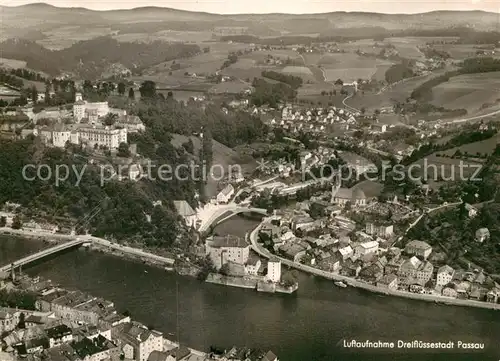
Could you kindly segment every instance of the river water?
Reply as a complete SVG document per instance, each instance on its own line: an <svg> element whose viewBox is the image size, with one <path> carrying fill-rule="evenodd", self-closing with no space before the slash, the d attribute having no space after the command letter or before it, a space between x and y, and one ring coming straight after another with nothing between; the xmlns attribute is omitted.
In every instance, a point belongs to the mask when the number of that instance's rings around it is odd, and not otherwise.
<svg viewBox="0 0 500 361"><path fill-rule="evenodd" d="M500 312L478 309L457 307L377 295L351 288L343 289L337 287L330 281L304 274L299 275L300 288L295 295L282 295L258 293L254 291L208 284L136 262L97 252L82 249L66 253L27 269L28 274L46 277L68 288L77 288L114 301L119 311L128 310L134 318L165 333L191 347L206 350L212 345L220 347L247 346L273 350L284 361L384 360L476 360L481 361L498 360L500 356ZM387 351L358 349L349 351L343 347L343 339L382 341L413 340L453 342L484 342L486 350L465 353L456 349L446 353L393 350ZM41 247L38 242L2 237L0 241L0 263L4 264L21 255ZM219 234L231 233L242 235L257 222L236 217L218 226L215 231ZM176 296L176 283L179 291L178 300Z"/></svg>

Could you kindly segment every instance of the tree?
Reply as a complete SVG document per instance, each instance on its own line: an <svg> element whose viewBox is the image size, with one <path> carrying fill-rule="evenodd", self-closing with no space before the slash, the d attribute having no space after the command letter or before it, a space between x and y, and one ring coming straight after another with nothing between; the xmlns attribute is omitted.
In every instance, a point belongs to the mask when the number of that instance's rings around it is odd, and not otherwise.
<svg viewBox="0 0 500 361"><path fill-rule="evenodd" d="M122 157L129 157L131 153L130 152L128 144L124 142L122 142L121 144L120 142L117 152L117 156Z"/></svg>
<svg viewBox="0 0 500 361"><path fill-rule="evenodd" d="M0 227L5 227L7 223L7 220L5 216L1 216L3 217L0 217Z"/></svg>
<svg viewBox="0 0 500 361"><path fill-rule="evenodd" d="M122 96L124 95L126 90L126 86L125 83L121 82L118 85L118 93Z"/></svg>
<svg viewBox="0 0 500 361"><path fill-rule="evenodd" d="M21 229L22 227L22 222L19 215L17 215L13 218L12 227L14 229Z"/></svg>
<svg viewBox="0 0 500 361"><path fill-rule="evenodd" d="M36 104L38 97L38 92L35 86L34 85L31 89L31 97L34 104Z"/></svg>
<svg viewBox="0 0 500 361"><path fill-rule="evenodd" d="M25 319L25 314L23 313L21 313L19 319L18 328L20 329L24 329L26 328Z"/></svg>
<svg viewBox="0 0 500 361"><path fill-rule="evenodd" d="M104 118L103 123L107 126L112 126L116 121L118 117L117 114L112 113L108 113Z"/></svg>
<svg viewBox="0 0 500 361"><path fill-rule="evenodd" d="M139 89L140 95L141 93L141 98L155 98L157 93L156 92L156 83L152 81L148 80L145 80L141 85Z"/></svg>
<svg viewBox="0 0 500 361"><path fill-rule="evenodd" d="M132 87L131 89L130 87L128 95L129 99L133 99L131 100L135 99L135 93Z"/></svg>
<svg viewBox="0 0 500 361"><path fill-rule="evenodd" d="M297 277L294 272L286 272L286 273L282 275L281 282L285 287L291 287L297 284Z"/></svg>
<svg viewBox="0 0 500 361"><path fill-rule="evenodd" d="M366 109L367 108L363 107L359 110L362 112L360 113L364 115L366 113Z"/></svg>

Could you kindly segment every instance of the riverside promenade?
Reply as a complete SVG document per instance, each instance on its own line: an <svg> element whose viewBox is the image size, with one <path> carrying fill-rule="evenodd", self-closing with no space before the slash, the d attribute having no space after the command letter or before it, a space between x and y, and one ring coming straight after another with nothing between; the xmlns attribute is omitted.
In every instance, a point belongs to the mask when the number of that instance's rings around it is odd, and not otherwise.
<svg viewBox="0 0 500 361"><path fill-rule="evenodd" d="M342 281L350 286L359 288L373 292L388 295L420 300L447 304L451 305L473 307L496 310L500 310L500 304L491 303L472 300L465 300L435 295L413 293L399 290L392 290L375 286L366 282L341 275L337 273L327 272L313 267L298 263L292 261L272 254L265 248L258 244L258 234L263 223L261 223L251 232L249 237L251 242L251 246L254 251L264 258L278 258L283 264L295 269L311 274L335 281Z"/></svg>

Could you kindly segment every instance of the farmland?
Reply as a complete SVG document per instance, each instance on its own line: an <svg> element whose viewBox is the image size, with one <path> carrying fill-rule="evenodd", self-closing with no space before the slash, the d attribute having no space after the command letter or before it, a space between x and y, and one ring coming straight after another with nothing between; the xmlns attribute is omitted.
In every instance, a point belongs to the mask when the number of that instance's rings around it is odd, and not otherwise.
<svg viewBox="0 0 500 361"><path fill-rule="evenodd" d="M422 38L412 38L389 38L385 40L385 42L394 45L399 54L402 58L420 60L425 60L425 57L423 53L419 51L417 47L424 44Z"/></svg>
<svg viewBox="0 0 500 361"><path fill-rule="evenodd" d="M492 106L500 103L500 72L493 73L471 74L457 76L452 78L447 82L440 84L432 89L432 93L433 97L432 104L449 109L456 109L465 108L470 113L476 112L489 105Z"/></svg>
<svg viewBox="0 0 500 361"><path fill-rule="evenodd" d="M27 63L24 61L12 59L0 58L0 67L10 68L14 69L25 68Z"/></svg>
<svg viewBox="0 0 500 361"><path fill-rule="evenodd" d="M45 38L36 42L50 50L58 50L70 47L72 45L77 42L87 40L93 39L100 36L110 35L112 32L110 27L87 27L84 29L78 26L66 26L44 32Z"/></svg>
<svg viewBox="0 0 500 361"><path fill-rule="evenodd" d="M453 148L441 153L446 155L451 156L459 149L463 154L467 153L474 156L478 153L482 154L482 155L486 154L488 155L492 154L496 147L500 142L500 134L498 134L491 138L478 142L471 143L463 145L459 147Z"/></svg>

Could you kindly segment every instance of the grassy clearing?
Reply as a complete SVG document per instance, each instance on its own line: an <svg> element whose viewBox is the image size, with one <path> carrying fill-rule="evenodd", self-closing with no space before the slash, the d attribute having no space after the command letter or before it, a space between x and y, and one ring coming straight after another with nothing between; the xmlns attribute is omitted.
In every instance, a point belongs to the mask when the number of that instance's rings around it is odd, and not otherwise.
<svg viewBox="0 0 500 361"><path fill-rule="evenodd" d="M462 75L452 78L447 82L441 84L433 88L433 99L432 104L438 106L442 106L448 109L456 109L465 108L470 113L476 112L482 108L484 104L494 105L500 102L500 72L493 73L473 74Z"/></svg>
<svg viewBox="0 0 500 361"><path fill-rule="evenodd" d="M26 61L17 60L13 59L0 58L0 67L15 69L21 68L25 68L27 63Z"/></svg>
<svg viewBox="0 0 500 361"><path fill-rule="evenodd" d="M37 41L37 43L51 50L58 50L70 47L77 42L93 39L97 37L111 35L112 33L111 28L105 27L98 27L94 28L88 27L84 29L78 26L67 26L58 28L57 29L44 32L46 38ZM142 33L143 39L146 36Z"/></svg>

